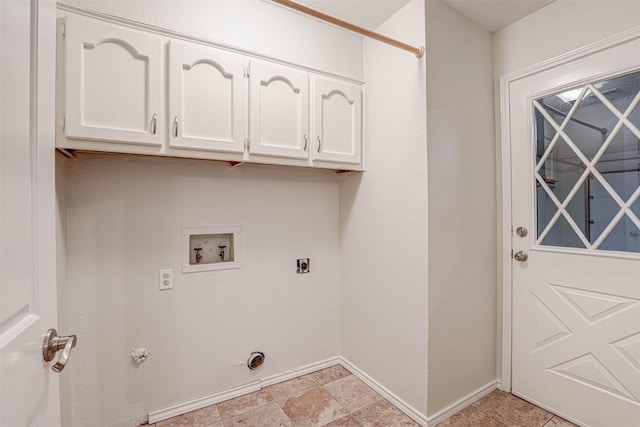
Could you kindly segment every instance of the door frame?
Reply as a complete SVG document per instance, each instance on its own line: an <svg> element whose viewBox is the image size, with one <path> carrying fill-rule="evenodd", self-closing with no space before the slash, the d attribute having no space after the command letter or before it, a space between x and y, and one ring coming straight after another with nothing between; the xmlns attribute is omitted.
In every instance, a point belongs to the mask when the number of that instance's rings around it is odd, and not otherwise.
<svg viewBox="0 0 640 427"><path fill-rule="evenodd" d="M631 29L553 58L500 77L500 89L501 153L500 161L501 169L501 183L500 192L501 198L498 202L498 211L501 215L498 240L501 246L498 263L501 274L502 292L497 293L502 297L501 305L499 309L498 318L502 328L501 339L502 343L501 348L500 389L507 392L511 392L512 373L512 293L513 282L512 275L512 238L513 230L512 207L511 139L510 86L513 82L566 64L616 46L640 39L640 27L635 27Z"/></svg>

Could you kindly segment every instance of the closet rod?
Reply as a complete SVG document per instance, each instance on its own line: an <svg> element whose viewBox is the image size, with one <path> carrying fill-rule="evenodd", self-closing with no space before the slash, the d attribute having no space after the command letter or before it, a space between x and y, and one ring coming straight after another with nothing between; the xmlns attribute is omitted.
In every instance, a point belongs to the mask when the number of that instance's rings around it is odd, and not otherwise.
<svg viewBox="0 0 640 427"><path fill-rule="evenodd" d="M271 0L274 2L330 23L365 36L388 44L415 54L417 58L421 58L424 54L424 47L415 47L410 45L383 35L351 23L317 10L291 0Z"/></svg>

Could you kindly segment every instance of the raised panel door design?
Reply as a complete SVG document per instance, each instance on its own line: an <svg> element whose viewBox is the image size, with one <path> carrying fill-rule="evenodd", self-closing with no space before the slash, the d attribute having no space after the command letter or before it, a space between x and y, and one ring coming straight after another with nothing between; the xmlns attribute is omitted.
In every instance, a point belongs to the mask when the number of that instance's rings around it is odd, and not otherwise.
<svg viewBox="0 0 640 427"><path fill-rule="evenodd" d="M313 93L314 109L313 157L314 161L325 161L355 164L361 163L361 148L362 98L360 85L353 84L315 76Z"/></svg>
<svg viewBox="0 0 640 427"><path fill-rule="evenodd" d="M308 77L306 73L282 66L260 62L251 62L250 91L250 153L264 155L293 158L308 158Z"/></svg>
<svg viewBox="0 0 640 427"><path fill-rule="evenodd" d="M541 70L509 83L509 98L512 186L511 197L514 228L521 226L531 230L528 234L513 233L512 248L515 253L526 251L528 258L514 258L512 262L512 392L580 425L603 426L636 426L640 417L640 262L637 239L640 230L638 164L640 157L640 40L635 38L557 66Z"/></svg>
<svg viewBox="0 0 640 427"><path fill-rule="evenodd" d="M144 145L161 145L161 85L160 81L161 63L161 40L157 37L111 24L68 16L66 26L66 114L65 133L68 138L121 142Z"/></svg>
<svg viewBox="0 0 640 427"><path fill-rule="evenodd" d="M54 122L54 62L55 40L50 36L55 30L55 2L49 1L12 0L0 2L0 87L0 192L1 196L0 211L0 426L46 425L53 427L60 427L59 391L58 380L43 359L41 345L45 331L57 324L56 285L55 160L52 130ZM75 363L73 353L69 364Z"/></svg>
<svg viewBox="0 0 640 427"><path fill-rule="evenodd" d="M169 147L174 148L242 153L244 149L243 117L244 111L244 58L239 55L208 47L171 41L170 45L169 68L170 96L169 100L170 118L170 128Z"/></svg>

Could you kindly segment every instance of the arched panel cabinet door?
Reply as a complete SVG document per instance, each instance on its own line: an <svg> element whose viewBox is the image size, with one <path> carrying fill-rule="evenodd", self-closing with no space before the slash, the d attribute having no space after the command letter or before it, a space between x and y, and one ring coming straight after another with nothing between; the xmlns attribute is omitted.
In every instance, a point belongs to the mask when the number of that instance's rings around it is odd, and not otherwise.
<svg viewBox="0 0 640 427"><path fill-rule="evenodd" d="M252 61L250 75L250 146L249 151L251 155L262 155L298 159L308 159L308 149L311 143L308 139L309 113L309 94L308 73L291 68L258 61Z"/></svg>
<svg viewBox="0 0 640 427"><path fill-rule="evenodd" d="M312 150L314 163L324 161L351 164L361 164L362 132L362 89L360 85L319 76L313 76L313 108L314 114L312 138L313 142Z"/></svg>
<svg viewBox="0 0 640 427"><path fill-rule="evenodd" d="M162 114L161 105L161 39L154 35L95 20L88 20L67 16L65 40L66 44L65 137L70 138L133 144L147 146L161 145Z"/></svg>
<svg viewBox="0 0 640 427"><path fill-rule="evenodd" d="M206 46L171 41L169 53L169 148L174 149L217 151L233 153L244 153L244 58L240 55Z"/></svg>

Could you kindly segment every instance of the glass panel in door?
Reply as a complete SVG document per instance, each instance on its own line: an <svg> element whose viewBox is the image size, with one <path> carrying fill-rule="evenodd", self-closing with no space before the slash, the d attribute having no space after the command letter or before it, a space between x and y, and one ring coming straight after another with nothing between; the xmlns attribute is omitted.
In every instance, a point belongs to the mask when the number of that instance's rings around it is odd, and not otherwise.
<svg viewBox="0 0 640 427"><path fill-rule="evenodd" d="M536 162L535 173L536 191L537 245L585 249L589 251L612 251L640 253L640 70L621 76L587 84L533 100Z"/></svg>

